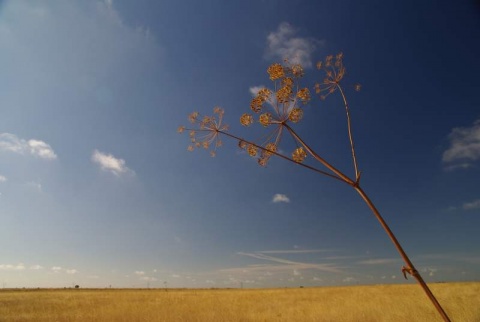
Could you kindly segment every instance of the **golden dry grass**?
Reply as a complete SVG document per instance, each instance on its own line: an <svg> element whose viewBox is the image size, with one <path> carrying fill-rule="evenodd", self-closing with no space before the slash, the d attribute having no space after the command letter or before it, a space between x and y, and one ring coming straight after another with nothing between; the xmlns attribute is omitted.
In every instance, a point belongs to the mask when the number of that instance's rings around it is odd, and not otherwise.
<svg viewBox="0 0 480 322"><path fill-rule="evenodd" d="M0 321L176 321L403 321L441 321L440 317L417 285L375 285L369 286L334 287L292 289L256 289L242 290L238 289L220 290L152 290L110 289L100 290L76 289L58 290L0 290ZM431 285L432 290L453 321L480 322L480 283L446 283Z"/></svg>

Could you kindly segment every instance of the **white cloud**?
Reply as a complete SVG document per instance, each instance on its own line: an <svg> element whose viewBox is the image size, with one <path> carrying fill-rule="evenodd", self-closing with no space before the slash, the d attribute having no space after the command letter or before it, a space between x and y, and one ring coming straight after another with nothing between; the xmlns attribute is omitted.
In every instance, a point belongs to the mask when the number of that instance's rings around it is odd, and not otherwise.
<svg viewBox="0 0 480 322"><path fill-rule="evenodd" d="M51 270L56 273L61 271L62 269L63 268L58 266L55 266L51 267Z"/></svg>
<svg viewBox="0 0 480 322"><path fill-rule="evenodd" d="M12 152L22 154L28 154L44 159L49 160L53 160L57 158L57 156L50 145L43 141L34 139L25 140L20 138L13 134L9 133L0 133L0 150Z"/></svg>
<svg viewBox="0 0 480 322"><path fill-rule="evenodd" d="M370 259L357 262L360 264L369 265L379 265L390 264L395 263L400 261L398 259L390 258L386 258L384 259Z"/></svg>
<svg viewBox="0 0 480 322"><path fill-rule="evenodd" d="M0 182L6 182L7 180L7 178L5 176L1 175L0 176Z"/></svg>
<svg viewBox="0 0 480 322"><path fill-rule="evenodd" d="M463 204L462 207L464 210L469 210L480 209L480 199L478 199L471 202L468 202Z"/></svg>
<svg viewBox="0 0 480 322"><path fill-rule="evenodd" d="M345 277L342 281L345 283L351 283L356 281L356 279L352 277Z"/></svg>
<svg viewBox="0 0 480 322"><path fill-rule="evenodd" d="M273 197L272 202L276 203L281 202L289 203L290 201L290 199L284 194L275 194Z"/></svg>
<svg viewBox="0 0 480 322"><path fill-rule="evenodd" d="M29 268L32 270L40 270L44 268L42 266L37 264L38 265L33 265Z"/></svg>
<svg viewBox="0 0 480 322"><path fill-rule="evenodd" d="M145 272L143 271L135 271L134 274L140 276L146 275L145 274Z"/></svg>
<svg viewBox="0 0 480 322"><path fill-rule="evenodd" d="M113 155L104 153L95 149L91 157L92 162L96 163L100 165L101 169L105 171L109 171L118 176L125 173L132 173L132 171L125 165L125 161L122 159L114 157Z"/></svg>
<svg viewBox="0 0 480 322"><path fill-rule="evenodd" d="M8 264L0 264L0 270L18 271L24 270L25 268L24 264L22 263L20 263L16 265Z"/></svg>
<svg viewBox="0 0 480 322"><path fill-rule="evenodd" d="M139 279L146 281L157 281L157 278L153 277L143 276Z"/></svg>
<svg viewBox="0 0 480 322"><path fill-rule="evenodd" d="M74 269L66 269L66 273L69 274L73 275L74 274L78 273L78 270Z"/></svg>
<svg viewBox="0 0 480 322"><path fill-rule="evenodd" d="M300 271L296 269L293 270L293 275L296 276L301 276L302 275Z"/></svg>
<svg viewBox="0 0 480 322"><path fill-rule="evenodd" d="M278 27L277 31L270 33L267 37L267 43L266 58L274 58L282 60L286 58L293 63L300 63L306 68L312 67L312 60L311 56L317 46L323 44L323 42L312 38L305 38L295 37L297 30L289 24L283 21Z"/></svg>
<svg viewBox="0 0 480 322"><path fill-rule="evenodd" d="M180 278L181 276L177 274L172 274L172 277L175 278Z"/></svg>
<svg viewBox="0 0 480 322"><path fill-rule="evenodd" d="M460 168L466 169L470 167L472 162L480 160L480 119L474 122L473 126L469 127L459 127L452 130L448 137L450 144L449 148L443 153L442 160L444 163L449 164L446 168L448 170L452 170ZM458 164L451 164L458 162Z"/></svg>

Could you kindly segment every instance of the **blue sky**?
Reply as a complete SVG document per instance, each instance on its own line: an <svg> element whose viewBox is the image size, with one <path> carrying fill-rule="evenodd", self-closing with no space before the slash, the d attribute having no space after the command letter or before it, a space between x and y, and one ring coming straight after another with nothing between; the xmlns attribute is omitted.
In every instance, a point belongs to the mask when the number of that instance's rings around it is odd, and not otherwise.
<svg viewBox="0 0 480 322"><path fill-rule="evenodd" d="M259 123L247 130L239 124L239 117L248 111L254 87L272 86L266 72L269 65L287 58L300 60L305 66L305 86L312 86L323 77L313 66L327 55L343 52L347 73L343 83L350 106L362 184L428 282L480 280L480 189L477 184L480 173L480 66L475 58L480 57L480 7L474 2L404 1L400 2L316 1L155 1L151 0L31 1L0 1L0 262L0 281L4 287L61 287L76 284L87 287L240 287L287 287L381 283L407 283L399 271L403 263L368 208L351 187L274 157L264 169L239 149L236 142L226 138L214 159L204 151L187 152L188 135L175 133L191 111L210 114L214 106L222 106L231 133L254 140L262 133ZM304 119L294 128L319 153L348 175L353 176L344 110L337 92L323 102L316 97L304 107ZM292 153L287 140L282 152ZM360 93L353 90L355 83L362 86Z"/></svg>

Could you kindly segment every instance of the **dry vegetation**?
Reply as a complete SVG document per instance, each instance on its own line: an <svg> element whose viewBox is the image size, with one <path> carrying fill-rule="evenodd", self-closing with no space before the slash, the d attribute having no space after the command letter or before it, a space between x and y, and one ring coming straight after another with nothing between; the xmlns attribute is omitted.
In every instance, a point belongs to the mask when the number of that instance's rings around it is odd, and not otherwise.
<svg viewBox="0 0 480 322"><path fill-rule="evenodd" d="M0 321L168 321L403 321L438 321L442 319L417 285L377 285L367 286L282 289L177 290L151 290L117 289L93 290L89 289L43 290L0 290ZM438 298L453 321L480 321L480 283L447 283L431 285L432 290Z"/></svg>

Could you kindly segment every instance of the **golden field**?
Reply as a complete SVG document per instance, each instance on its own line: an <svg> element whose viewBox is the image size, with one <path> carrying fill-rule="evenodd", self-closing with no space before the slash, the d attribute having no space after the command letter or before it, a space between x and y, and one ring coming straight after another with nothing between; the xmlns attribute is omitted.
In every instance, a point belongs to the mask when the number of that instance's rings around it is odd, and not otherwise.
<svg viewBox="0 0 480 322"><path fill-rule="evenodd" d="M145 289L104 289L0 290L0 321L187 321L356 321L442 321L440 317L419 286L412 284L406 285L382 285L338 287L268 289L225 289L203 290L187 289L183 290ZM430 284L432 290L453 321L461 321L476 322L480 321L480 283L452 283Z"/></svg>

